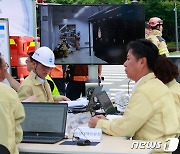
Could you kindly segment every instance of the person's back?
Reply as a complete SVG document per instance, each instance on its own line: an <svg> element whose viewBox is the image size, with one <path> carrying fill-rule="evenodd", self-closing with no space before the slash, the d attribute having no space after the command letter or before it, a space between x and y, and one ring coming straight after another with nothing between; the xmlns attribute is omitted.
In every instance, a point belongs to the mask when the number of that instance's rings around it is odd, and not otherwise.
<svg viewBox="0 0 180 154"><path fill-rule="evenodd" d="M163 34L159 31L157 30L152 30L150 34L148 35L150 36L145 37L149 40L151 40L159 49L160 44L160 40L157 38ZM162 42L162 41L161 40L161 42Z"/></svg>
<svg viewBox="0 0 180 154"><path fill-rule="evenodd" d="M18 149L16 144L20 143L22 139L23 133L20 123L23 121L25 116L23 107L19 99L17 94L13 89L6 85L2 83L0 83L0 122L1 120L0 129L0 144L5 145L3 146L7 147L11 154L19 154Z"/></svg>
<svg viewBox="0 0 180 154"><path fill-rule="evenodd" d="M72 100L76 100L76 99L80 98L81 94L83 96L85 96L85 83L88 79L88 66L86 65L70 65L69 68L68 72L70 72L66 74L70 74L68 76L68 82L66 90L66 96Z"/></svg>
<svg viewBox="0 0 180 154"><path fill-rule="evenodd" d="M168 51L167 46L165 41L162 37L162 33L158 30L152 30L148 37L147 38L147 39L152 41L158 48L160 53L162 52L160 51L165 51L160 55L167 54L167 56L169 52Z"/></svg>
<svg viewBox="0 0 180 154"><path fill-rule="evenodd" d="M161 56L158 59L158 63L156 64L155 73L155 74L157 77L159 79L168 87L173 95L177 110L179 122L180 125L180 112L179 113L180 107L180 85L176 80L179 74L178 70L178 66L168 59L168 58ZM180 130L180 126L179 127L179 132Z"/></svg>
<svg viewBox="0 0 180 154"><path fill-rule="evenodd" d="M168 88L169 88L173 95L175 103L176 103L177 113L178 113L179 125L180 123L180 111L179 113L180 109L180 85L174 78L172 81L166 84ZM179 128L180 130L180 127Z"/></svg>
<svg viewBox="0 0 180 154"><path fill-rule="evenodd" d="M75 46L76 50L80 50L80 31L76 34L75 35Z"/></svg>
<svg viewBox="0 0 180 154"><path fill-rule="evenodd" d="M142 140L156 140L160 141L165 142L164 138L172 137L176 137L177 133L178 124L177 122L177 118L176 107L172 96L168 88L161 82L156 78L155 77L153 73L147 75L142 79L137 87L135 92L133 93L129 102L129 104L125 113L126 114L128 114L128 111L131 112L131 108L141 108L146 112L145 114L143 110L142 116L143 114L143 120L140 122L145 122L148 118L148 122L147 122L141 126L139 130L134 134L133 139ZM142 101L143 105L140 103L138 103ZM134 116L136 117L136 112ZM138 111L142 111L140 110L138 109ZM140 118L142 117L138 117L136 118ZM136 103L135 101L136 98ZM145 100L147 99L148 101ZM163 132L161 133L158 132Z"/></svg>

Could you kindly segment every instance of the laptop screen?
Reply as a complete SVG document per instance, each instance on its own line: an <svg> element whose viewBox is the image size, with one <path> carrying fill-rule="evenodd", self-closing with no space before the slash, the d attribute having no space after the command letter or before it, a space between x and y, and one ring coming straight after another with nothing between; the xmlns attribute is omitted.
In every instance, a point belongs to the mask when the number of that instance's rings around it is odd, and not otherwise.
<svg viewBox="0 0 180 154"><path fill-rule="evenodd" d="M25 114L26 116L24 121L22 124L22 128L25 135L26 132L31 133L29 132L34 133L32 132L39 133L59 133L57 134L65 133L66 124L67 114L67 109L68 107L66 103L29 103L31 102L24 103L23 101L23 105L25 110Z"/></svg>
<svg viewBox="0 0 180 154"><path fill-rule="evenodd" d="M88 110L93 110L90 108L93 108L93 105L94 107L97 102L94 101L94 97L96 97L101 91L103 86L102 85L100 86L95 87L89 101L87 110L90 111Z"/></svg>
<svg viewBox="0 0 180 154"><path fill-rule="evenodd" d="M117 112L111 101L109 97L105 91L103 91L98 95L97 96L97 97L99 101L100 102L102 107L104 110L106 114L117 114Z"/></svg>

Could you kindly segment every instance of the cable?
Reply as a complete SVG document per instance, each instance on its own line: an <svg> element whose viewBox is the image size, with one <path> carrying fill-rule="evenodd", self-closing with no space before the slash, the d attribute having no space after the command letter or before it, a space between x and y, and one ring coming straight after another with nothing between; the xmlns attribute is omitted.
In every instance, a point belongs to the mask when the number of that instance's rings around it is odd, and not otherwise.
<svg viewBox="0 0 180 154"><path fill-rule="evenodd" d="M125 107L127 105L123 105L116 103L112 103L121 107Z"/></svg>
<svg viewBox="0 0 180 154"><path fill-rule="evenodd" d="M72 140L73 142L76 141L80 140L82 138L75 136L75 131L78 129L83 136L88 140L84 133L83 133L79 127L78 127L76 128L75 128L73 133Z"/></svg>
<svg viewBox="0 0 180 154"><path fill-rule="evenodd" d="M128 85L128 95L130 96L129 88L131 80L129 78Z"/></svg>

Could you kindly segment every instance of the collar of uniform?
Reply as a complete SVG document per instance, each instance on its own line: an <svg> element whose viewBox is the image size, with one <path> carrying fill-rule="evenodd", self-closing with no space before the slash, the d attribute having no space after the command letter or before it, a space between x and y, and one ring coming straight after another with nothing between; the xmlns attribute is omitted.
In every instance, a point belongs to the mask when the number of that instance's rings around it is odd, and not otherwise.
<svg viewBox="0 0 180 154"><path fill-rule="evenodd" d="M167 87L171 87L173 85L177 82L174 78L173 80L166 84Z"/></svg>
<svg viewBox="0 0 180 154"><path fill-rule="evenodd" d="M139 80L137 81L138 83L138 86L137 84L136 88L142 84L150 80L151 79L157 78L156 77L152 71L151 73L149 73L140 79L140 80L140 82L138 82Z"/></svg>
<svg viewBox="0 0 180 154"><path fill-rule="evenodd" d="M162 36L162 35L161 31L157 30L152 30L151 34L155 35Z"/></svg>
<svg viewBox="0 0 180 154"><path fill-rule="evenodd" d="M143 78L144 77L141 78L137 81L132 89L132 91L133 93L135 89L136 89L140 82Z"/></svg>
<svg viewBox="0 0 180 154"><path fill-rule="evenodd" d="M35 85L41 85L42 84L39 79L38 79L36 74L32 71L31 70L30 76L32 80Z"/></svg>
<svg viewBox="0 0 180 154"><path fill-rule="evenodd" d="M38 76L37 77L37 78L41 83L42 84L44 85L45 83L45 79L43 79Z"/></svg>

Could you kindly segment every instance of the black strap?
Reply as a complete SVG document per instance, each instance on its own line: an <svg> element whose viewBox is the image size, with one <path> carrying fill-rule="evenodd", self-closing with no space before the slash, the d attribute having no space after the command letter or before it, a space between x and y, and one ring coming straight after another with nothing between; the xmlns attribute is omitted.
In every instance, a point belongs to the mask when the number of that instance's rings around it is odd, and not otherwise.
<svg viewBox="0 0 180 154"><path fill-rule="evenodd" d="M156 36L157 38L160 42L165 41L161 36Z"/></svg>

